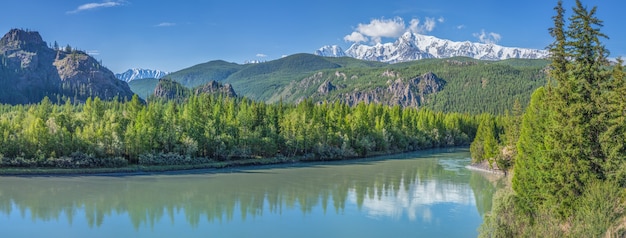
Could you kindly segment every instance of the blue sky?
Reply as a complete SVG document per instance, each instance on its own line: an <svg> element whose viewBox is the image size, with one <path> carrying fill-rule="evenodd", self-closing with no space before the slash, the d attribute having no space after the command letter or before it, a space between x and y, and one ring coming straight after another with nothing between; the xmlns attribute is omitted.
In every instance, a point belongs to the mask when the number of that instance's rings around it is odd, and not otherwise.
<svg viewBox="0 0 626 238"><path fill-rule="evenodd" d="M0 18L0 32L7 32L12 28L22 28L39 31L45 40L50 43L56 41L63 46L67 44L90 53L113 71L117 73L136 67L175 71L197 64L218 59L239 63L249 60L270 60L296 53L311 53L322 46L335 44L347 49L355 40L369 45L378 42L391 42L399 32L413 29L424 34L457 41L492 41L501 45L531 48L544 48L552 41L547 30L552 24L551 18L556 0L505 1L501 0L392 0L382 1L360 0L314 0L308 1L290 0L225 0L221 1L209 0L65 0L61 1L41 0L3 0ZM598 17L605 21L603 31L611 38L605 42L613 57L626 56L626 32L623 26L626 21L626 0L583 0L584 5L598 6ZM570 14L573 0L565 0L566 8Z"/></svg>

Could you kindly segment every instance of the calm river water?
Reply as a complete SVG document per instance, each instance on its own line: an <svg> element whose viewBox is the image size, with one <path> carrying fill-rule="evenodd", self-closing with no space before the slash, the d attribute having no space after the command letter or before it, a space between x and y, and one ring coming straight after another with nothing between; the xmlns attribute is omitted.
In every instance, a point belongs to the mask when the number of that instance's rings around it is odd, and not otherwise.
<svg viewBox="0 0 626 238"><path fill-rule="evenodd" d="M470 162L468 149L453 149L431 151L336 163L302 164L277 167L248 168L207 172L130 176L4 177L0 177L0 233L3 237L269 237L475 237L485 211L490 209L492 196L496 188L487 175L464 168Z"/></svg>

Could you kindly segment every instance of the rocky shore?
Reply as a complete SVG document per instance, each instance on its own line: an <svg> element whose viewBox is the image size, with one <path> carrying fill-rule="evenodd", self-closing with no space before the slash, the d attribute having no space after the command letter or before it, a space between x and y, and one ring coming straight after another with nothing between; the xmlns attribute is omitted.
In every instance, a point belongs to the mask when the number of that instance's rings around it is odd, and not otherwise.
<svg viewBox="0 0 626 238"><path fill-rule="evenodd" d="M474 163L466 166L467 169L477 171L488 173L505 175L505 172L499 169L496 165L490 166L488 162L486 160L480 163Z"/></svg>

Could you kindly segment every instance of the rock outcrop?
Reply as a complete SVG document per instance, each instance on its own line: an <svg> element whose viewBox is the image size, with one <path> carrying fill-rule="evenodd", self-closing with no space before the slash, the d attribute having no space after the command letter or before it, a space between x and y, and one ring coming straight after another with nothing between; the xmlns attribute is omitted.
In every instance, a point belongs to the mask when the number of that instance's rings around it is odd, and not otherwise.
<svg viewBox="0 0 626 238"><path fill-rule="evenodd" d="M56 98L57 96L66 97L79 102L84 101L89 97L99 97L105 100L110 100L116 97L120 99L130 99L133 94L127 84L118 80L112 72L103 66L96 60L84 52L65 47L68 49L49 48L38 32L14 29L5 34L0 40L0 103L18 104L35 103L40 101L45 97Z"/></svg>
<svg viewBox="0 0 626 238"><path fill-rule="evenodd" d="M211 81L206 84L199 86L194 89L194 91L196 95L203 94L218 94L229 97L237 97L236 93L231 85L226 83L222 85L221 83L215 81Z"/></svg>
<svg viewBox="0 0 626 238"><path fill-rule="evenodd" d="M160 79L154 91L153 96L158 99L175 100L181 100L185 98L189 95L190 90L179 83L170 79Z"/></svg>
<svg viewBox="0 0 626 238"><path fill-rule="evenodd" d="M399 78L392 82L389 82L387 87L377 87L372 90L357 91L340 95L339 96L339 100L350 105L355 105L362 102L367 103L380 103L392 106L399 105L403 107L419 107L429 100L429 95L436 93L442 90L446 82L438 77L434 73L430 72L420 76L407 80ZM391 76L392 72L387 72L387 76Z"/></svg>
<svg viewBox="0 0 626 238"><path fill-rule="evenodd" d="M327 80L318 87L318 93L326 95L327 94L332 91L336 89L336 88L331 82Z"/></svg>
<svg viewBox="0 0 626 238"><path fill-rule="evenodd" d="M215 81L211 81L203 85L201 85L192 89L187 88L180 83L170 79L164 78L159 80L159 82L154 90L153 99L159 99L172 100L183 101L188 97L192 95L210 94L211 95L221 95L227 97L238 97L233 88L230 84L222 84Z"/></svg>

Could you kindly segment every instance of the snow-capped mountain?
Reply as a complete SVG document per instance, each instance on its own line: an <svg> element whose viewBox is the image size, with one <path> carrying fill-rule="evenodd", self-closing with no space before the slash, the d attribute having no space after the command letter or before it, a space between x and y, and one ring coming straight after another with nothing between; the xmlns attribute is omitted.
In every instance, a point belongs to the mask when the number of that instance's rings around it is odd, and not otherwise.
<svg viewBox="0 0 626 238"><path fill-rule="evenodd" d="M378 44L374 45L354 44L345 52L339 51L341 48L337 46L325 46L315 52L316 55L332 57L336 57L347 56L359 59L392 63L403 62L429 58L444 58L460 56L468 57L485 60L502 60L512 58L535 59L544 58L548 57L548 52L544 50L509 47L504 47L499 45L479 43L466 41L462 42L457 42L409 32L406 32L393 43ZM331 51L338 48L337 52Z"/></svg>
<svg viewBox="0 0 626 238"><path fill-rule="evenodd" d="M316 51L315 54L316 55L328 57L342 57L346 56L346 55L343 49L340 47L336 45L326 45Z"/></svg>
<svg viewBox="0 0 626 238"><path fill-rule="evenodd" d="M163 77L168 74L170 73L159 70L146 69L134 68L126 71L124 73L116 74L115 75L118 79L127 82L138 79L150 78L154 78L159 79Z"/></svg>

